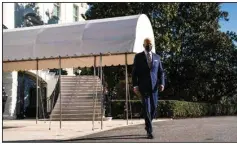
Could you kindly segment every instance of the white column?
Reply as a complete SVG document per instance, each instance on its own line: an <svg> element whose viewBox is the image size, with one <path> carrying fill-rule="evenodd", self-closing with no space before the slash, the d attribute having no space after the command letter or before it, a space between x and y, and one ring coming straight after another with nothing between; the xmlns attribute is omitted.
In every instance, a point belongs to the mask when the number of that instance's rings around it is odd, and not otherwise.
<svg viewBox="0 0 237 144"><path fill-rule="evenodd" d="M72 23L73 21L73 3L65 3L66 7L66 12L62 13L65 14L65 22L68 23Z"/></svg>
<svg viewBox="0 0 237 144"><path fill-rule="evenodd" d="M18 73L19 72L15 71L13 72L12 73L12 80L13 78L12 87L12 98L11 113L11 117L15 117L15 112L17 100L17 94L18 80Z"/></svg>
<svg viewBox="0 0 237 144"><path fill-rule="evenodd" d="M3 72L3 86L5 87L6 93L8 96L7 101L5 105L5 110L3 114L4 119L15 119L16 117L16 111L17 95L18 78L18 75L17 71L13 71L15 72Z"/></svg>
<svg viewBox="0 0 237 144"><path fill-rule="evenodd" d="M3 3L3 24L9 29L11 29L15 28L15 13L14 15L15 9L15 4L13 3Z"/></svg>

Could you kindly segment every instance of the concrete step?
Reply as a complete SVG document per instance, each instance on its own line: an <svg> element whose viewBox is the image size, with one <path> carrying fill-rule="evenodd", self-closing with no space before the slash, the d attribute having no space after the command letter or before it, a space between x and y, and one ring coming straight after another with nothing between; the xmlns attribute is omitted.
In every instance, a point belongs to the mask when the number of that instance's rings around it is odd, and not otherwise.
<svg viewBox="0 0 237 144"><path fill-rule="evenodd" d="M93 108L92 107L88 109L78 108L79 109L72 107L62 107L62 113L70 114L71 113L81 115L79 114L86 113L93 113ZM59 113L60 113L60 109L59 108L55 109L52 113L52 114ZM101 112L101 108L100 107L96 107L95 110L95 112L99 112L100 113Z"/></svg>
<svg viewBox="0 0 237 144"><path fill-rule="evenodd" d="M68 93L73 94L79 94L77 95L89 94L90 95L98 93L97 94L97 95L102 92L104 92L100 90L86 89L81 89L73 90L67 89L63 88L65 89L61 89L61 93L65 93L68 94L66 93L70 94Z"/></svg>
<svg viewBox="0 0 237 144"><path fill-rule="evenodd" d="M79 91L65 90L61 90L61 96L67 96L65 97L70 96L74 97L75 95L75 97L78 96L88 96L92 98L97 95L98 96L102 96L102 91L94 91L96 92L90 91Z"/></svg>
<svg viewBox="0 0 237 144"><path fill-rule="evenodd" d="M61 99L63 100L68 99L72 99L76 100L74 99L87 100L93 100L94 97L96 100L96 95L92 94L79 94L75 95L77 94L74 95L70 93L61 93ZM101 99L102 97L102 95L101 94L97 94L97 99ZM58 101L60 98L60 94L58 97Z"/></svg>
<svg viewBox="0 0 237 144"><path fill-rule="evenodd" d="M90 118L62 118L62 121L92 121L92 117ZM101 118L100 117L96 117L95 120L95 122L100 122L101 120ZM50 120L55 121L60 121L60 118L53 118ZM91 126L92 126L92 125L91 124Z"/></svg>
<svg viewBox="0 0 237 144"><path fill-rule="evenodd" d="M62 109L62 114L66 114L77 115L81 115L89 113L93 114L91 113L93 113L93 109L92 109L89 111L80 111L73 109L68 109L67 111L63 110ZM52 115L55 115L60 114L60 110L59 110L52 112ZM97 114L102 112L100 111L102 110L98 109L94 111L96 112L94 113L98 113Z"/></svg>
<svg viewBox="0 0 237 144"><path fill-rule="evenodd" d="M61 79L61 84L62 82L67 83L71 82L74 83L95 83L96 85L96 83L100 84L102 82L100 80L92 79L82 79L76 78L74 79Z"/></svg>
<svg viewBox="0 0 237 144"><path fill-rule="evenodd" d="M81 105L83 104L77 105L79 104L75 104L69 103L71 104L63 104L61 105L62 109L72 109L77 110L75 109L87 111L85 110L89 109L93 109L93 105L94 104L90 104L86 105L86 104ZM95 109L100 109L102 104L101 103L97 103L94 105L95 107ZM60 108L60 104L54 106L55 110L59 110Z"/></svg>
<svg viewBox="0 0 237 144"><path fill-rule="evenodd" d="M92 101L88 101L84 102L78 101L73 102L71 101L62 101L62 104L65 104L63 105L68 104L77 104L81 106L90 106L91 105L92 107L94 102ZM100 101L96 101L96 105L101 104L101 102ZM59 103L57 104L54 106L59 105Z"/></svg>
<svg viewBox="0 0 237 144"><path fill-rule="evenodd" d="M73 98L68 98L62 97L62 102L66 103L70 102L83 104L81 103L93 103L93 98L89 99L78 99L71 97ZM95 99L95 101L100 102L101 99L100 98L98 99L99 98Z"/></svg>
<svg viewBox="0 0 237 144"><path fill-rule="evenodd" d="M92 98L96 96L96 91L95 93L93 92L88 92L82 91L84 92L77 92L73 93L75 92L65 91L61 91L61 96L63 97L64 96L69 97L67 96L76 97L81 97L79 96L86 97L91 97ZM102 96L102 92L100 91L98 91L97 94L97 96Z"/></svg>
<svg viewBox="0 0 237 144"><path fill-rule="evenodd" d="M77 91L75 90L80 91L85 90L86 91L90 90L90 92L97 91L102 91L104 90L100 87L96 87L98 88L92 86L88 87L90 86L86 87L77 87L73 86L75 87L71 86L61 86L61 91L64 90L65 91L66 90Z"/></svg>
<svg viewBox="0 0 237 144"><path fill-rule="evenodd" d="M93 107L93 104L87 104L73 103L63 103L61 104L62 108L70 108L81 109L85 109L83 110L89 109ZM54 108L55 108L55 110L60 107L60 103L57 103ZM97 105L95 106L99 108L99 107L103 104L97 102L95 105Z"/></svg>
<svg viewBox="0 0 237 144"><path fill-rule="evenodd" d="M92 111L93 110L93 106L86 106L88 107L84 106L83 107L75 106L69 106L63 105L65 106L61 105L62 107L63 112L65 110L77 110L83 112L88 111ZM97 104L96 106L95 104L95 109L101 109L101 104ZM59 106L55 107L54 111L60 111L60 105L57 105Z"/></svg>
<svg viewBox="0 0 237 144"><path fill-rule="evenodd" d="M64 103L71 103L84 104L93 104L94 100L93 99L89 100L83 100L85 101L81 100L71 100L67 99L69 100L62 100L61 102ZM96 104L97 103L100 103L101 101L101 99L95 99ZM60 101L59 99L58 103L60 103Z"/></svg>
<svg viewBox="0 0 237 144"><path fill-rule="evenodd" d="M78 89L89 89L87 88L94 89L92 88L97 89L95 88L100 89L102 88L102 87L98 85L99 86L91 85L83 84L79 85L73 84L62 84L61 87L61 89L65 87L65 88Z"/></svg>
<svg viewBox="0 0 237 144"><path fill-rule="evenodd" d="M75 99L77 98L77 99L92 100L93 101L93 97L92 96L87 96L87 95L79 95L79 96L78 95L68 95L68 96L65 96L65 95L64 96L62 95L61 99L62 99L62 101L66 99L72 99L73 97ZM97 99L102 99L102 97L97 96ZM59 96L58 100L60 99L60 96ZM95 96L94 97L95 97ZM96 99L96 98L95 99Z"/></svg>
<svg viewBox="0 0 237 144"><path fill-rule="evenodd" d="M74 93L78 92L76 93L82 93L86 92L90 93L88 92L93 93L97 92L97 93L101 91L102 90L98 89L97 90L92 88L92 89L87 88L89 89L80 89L82 88L78 89L69 89L63 88L62 87L61 92L65 92L66 93L67 92Z"/></svg>
<svg viewBox="0 0 237 144"><path fill-rule="evenodd" d="M68 103L66 102L70 102L74 101L72 102L85 103L92 103L94 101L91 97L91 99L81 99L83 98L77 99L72 99L70 98L66 99L62 97L62 98L61 102ZM101 98L99 98L95 99L96 102L100 102L101 100ZM59 100L58 100L59 102L61 101Z"/></svg>
<svg viewBox="0 0 237 144"><path fill-rule="evenodd" d="M94 82L95 81L99 82L102 81L98 78L92 78L78 77L62 77L61 80L64 81L89 81Z"/></svg>
<svg viewBox="0 0 237 144"><path fill-rule="evenodd" d="M95 81L99 81L102 79L98 78L94 78L80 77L61 77L61 80L84 80Z"/></svg>
<svg viewBox="0 0 237 144"><path fill-rule="evenodd" d="M90 105L89 103L88 105L77 103L64 103L62 102L61 104L62 108L68 107L79 108L85 109L90 108L94 107L93 106L93 104ZM54 108L59 108L60 104L61 103L57 103ZM101 103L96 103L97 107L101 105Z"/></svg>
<svg viewBox="0 0 237 144"><path fill-rule="evenodd" d="M63 89L65 90L61 90L61 94L64 94L68 96L69 95L79 95L77 96L87 95L92 97L97 94L98 96L100 94L101 96L102 91L98 91L84 90L85 91L81 90L67 90Z"/></svg>
<svg viewBox="0 0 237 144"><path fill-rule="evenodd" d="M97 87L95 86L82 86L84 85L78 86L73 85L75 86L70 86L66 85L68 86L61 86L61 90L96 90L94 91L98 90L96 91L101 90L102 87L98 86Z"/></svg>
<svg viewBox="0 0 237 144"><path fill-rule="evenodd" d="M61 75L61 78L64 79L73 79L77 77L77 78L88 79L99 79L99 77L97 76L71 76L65 75Z"/></svg>
<svg viewBox="0 0 237 144"><path fill-rule="evenodd" d="M101 84L96 85L90 84L79 84L77 85L73 83L61 83L61 89L62 87L66 87L79 88L86 88L90 87L91 88L95 87L96 88L97 86L97 89L102 87L99 85Z"/></svg>
<svg viewBox="0 0 237 144"><path fill-rule="evenodd" d="M71 105L71 104L73 105L78 104L76 105L84 106L93 105L94 102L92 101L83 102L79 101L73 101L67 100L69 101L62 101L61 104L63 105L67 104ZM96 101L96 103L101 103L97 101ZM59 103L58 102L58 104L59 104ZM57 105L57 104L56 103L56 105Z"/></svg>
<svg viewBox="0 0 237 144"><path fill-rule="evenodd" d="M62 80L61 83L68 83L81 84L93 84L97 85L95 84L99 85L101 82L100 81L96 81L82 80L67 80L69 81L65 80Z"/></svg>
<svg viewBox="0 0 237 144"><path fill-rule="evenodd" d="M70 112L74 114L90 113L93 113L93 107L92 107L88 109L79 108L71 107L64 107L63 109L62 107L62 112L65 113L69 114ZM57 114L58 113L59 114L60 113L60 109L58 108L56 109L54 109L52 113L53 114ZM100 107L96 107L98 108L95 108L95 112L99 112L100 113L101 112L101 108Z"/></svg>
<svg viewBox="0 0 237 144"><path fill-rule="evenodd" d="M95 85L100 86L101 84L101 82L97 81L99 82L91 81L86 81L88 80L82 81L66 81L62 80L61 83L62 84L69 84L82 85L86 84L87 85Z"/></svg>
<svg viewBox="0 0 237 144"><path fill-rule="evenodd" d="M91 88L92 89L93 88L97 89L95 88L99 89L102 88L101 84L86 83L77 84L75 83L61 83L61 87L64 87L69 88L69 87L77 89L80 88L84 89Z"/></svg>
<svg viewBox="0 0 237 144"><path fill-rule="evenodd" d="M101 84L96 84L90 83L92 84L88 83L82 83L78 84L74 83L61 83L61 86L64 87L81 88L79 87L86 88L88 87L93 88L93 87L97 88L97 89L102 87Z"/></svg>
<svg viewBox="0 0 237 144"><path fill-rule="evenodd" d="M93 115L93 113L89 113L85 114L62 114L62 119L64 119L69 118L67 119L72 118L79 119L83 119L87 118L88 119L92 119ZM52 119L57 118L55 119L60 118L60 114L52 114L51 118L54 118ZM95 113L95 117L97 117L97 118L101 116L101 115L97 113L96 115Z"/></svg>

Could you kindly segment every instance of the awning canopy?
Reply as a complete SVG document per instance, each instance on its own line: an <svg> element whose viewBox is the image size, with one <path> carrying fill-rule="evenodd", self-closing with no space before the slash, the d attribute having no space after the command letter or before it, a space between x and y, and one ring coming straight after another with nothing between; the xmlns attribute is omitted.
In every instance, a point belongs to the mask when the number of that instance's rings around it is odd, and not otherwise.
<svg viewBox="0 0 237 144"><path fill-rule="evenodd" d="M96 58L96 65L99 66L99 56L102 55L102 66L119 65L125 65L125 58L124 54L127 53L128 61L127 59L128 64L132 64L134 55L135 53L143 51L143 40L148 37L151 39L154 46L154 34L149 20L146 15L142 14L142 15L129 16L94 20L88 20L88 21L65 24L47 25L7 30L3 30L3 70L5 71L37 69L37 60L39 69L55 68L59 68L59 56L61 59L62 68L79 67L89 67L94 65L94 58ZM153 47L153 51L155 51L155 47Z"/></svg>

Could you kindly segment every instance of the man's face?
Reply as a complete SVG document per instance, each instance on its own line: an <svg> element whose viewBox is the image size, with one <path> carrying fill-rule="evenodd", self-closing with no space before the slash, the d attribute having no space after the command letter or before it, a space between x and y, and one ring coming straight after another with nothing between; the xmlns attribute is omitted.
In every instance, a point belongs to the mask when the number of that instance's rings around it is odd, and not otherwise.
<svg viewBox="0 0 237 144"><path fill-rule="evenodd" d="M143 47L144 45L145 50L148 52L150 52L152 48L151 40L149 39L145 39L144 42Z"/></svg>

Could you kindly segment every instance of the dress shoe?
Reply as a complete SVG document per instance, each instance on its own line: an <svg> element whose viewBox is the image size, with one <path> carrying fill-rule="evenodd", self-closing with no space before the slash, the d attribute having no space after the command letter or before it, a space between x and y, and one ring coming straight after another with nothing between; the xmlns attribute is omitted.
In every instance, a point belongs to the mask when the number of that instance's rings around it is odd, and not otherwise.
<svg viewBox="0 0 237 144"><path fill-rule="evenodd" d="M148 134L147 137L149 139L154 139L154 136L152 134Z"/></svg>

